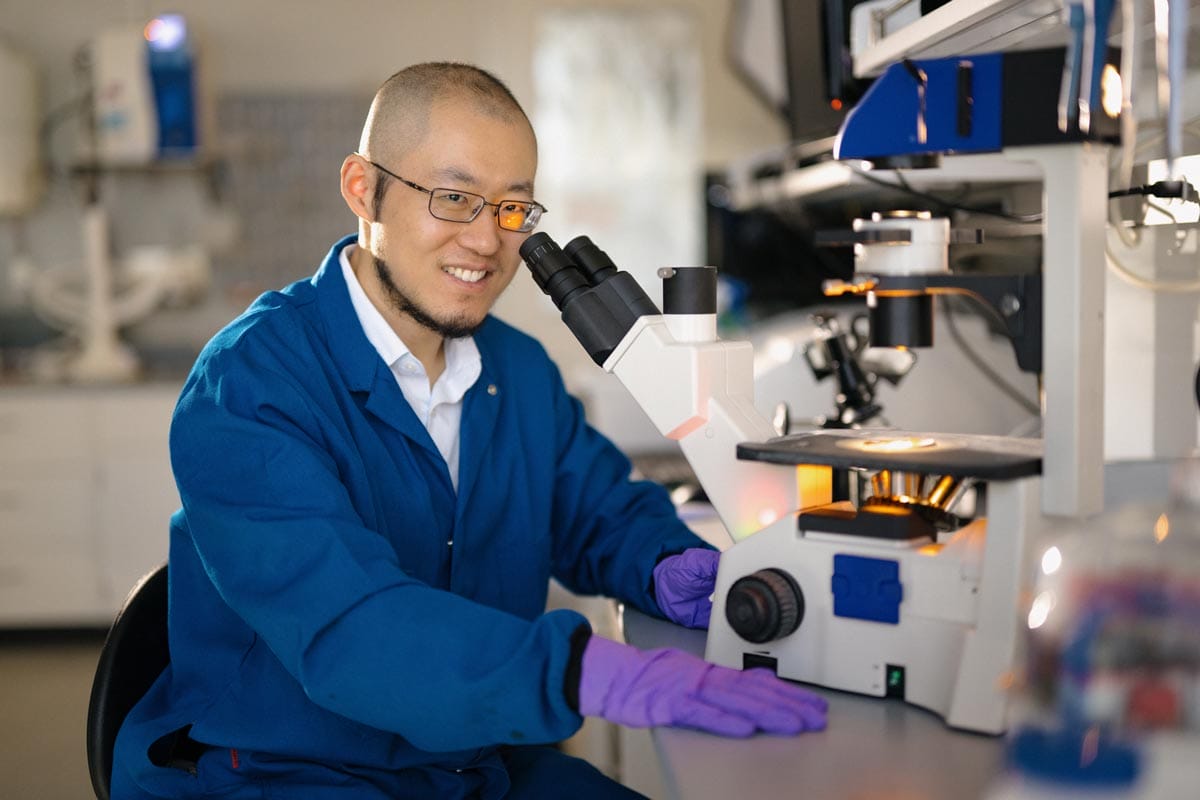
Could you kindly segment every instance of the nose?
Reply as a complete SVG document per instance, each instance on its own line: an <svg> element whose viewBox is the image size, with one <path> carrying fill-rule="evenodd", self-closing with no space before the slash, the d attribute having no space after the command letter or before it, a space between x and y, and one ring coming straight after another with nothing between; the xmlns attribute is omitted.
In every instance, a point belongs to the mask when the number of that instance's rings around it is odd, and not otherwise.
<svg viewBox="0 0 1200 800"><path fill-rule="evenodd" d="M465 247L482 256L493 256L501 247L501 232L498 226L494 210L490 206L485 206L472 222L460 226L461 230L458 240Z"/></svg>

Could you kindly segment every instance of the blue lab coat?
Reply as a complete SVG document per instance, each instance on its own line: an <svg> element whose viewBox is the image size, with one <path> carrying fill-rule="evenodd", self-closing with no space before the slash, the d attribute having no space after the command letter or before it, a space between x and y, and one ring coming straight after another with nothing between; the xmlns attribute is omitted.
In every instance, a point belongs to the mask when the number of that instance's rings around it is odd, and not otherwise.
<svg viewBox="0 0 1200 800"><path fill-rule="evenodd" d="M628 480L629 460L590 426L539 343L492 317L476 335L483 373L464 398L459 491L455 492L444 460L358 323L337 258L352 236L335 245L314 277L261 297L204 348L185 386L170 429L171 460L183 504L170 525L170 667L128 717L118 740L114 785L129 796L178 796L219 789L182 770L151 764L146 752L159 737L190 725L190 739L264 759L320 763L368 774L399 776L395 790L457 797L484 781L484 796L498 796L508 784L496 745L555 742L573 734L583 721L563 697L571 634L587 621L572 610L543 613L551 575L578 593L611 595L658 616L650 590L653 567L664 555L706 545L680 523L663 488Z"/></svg>

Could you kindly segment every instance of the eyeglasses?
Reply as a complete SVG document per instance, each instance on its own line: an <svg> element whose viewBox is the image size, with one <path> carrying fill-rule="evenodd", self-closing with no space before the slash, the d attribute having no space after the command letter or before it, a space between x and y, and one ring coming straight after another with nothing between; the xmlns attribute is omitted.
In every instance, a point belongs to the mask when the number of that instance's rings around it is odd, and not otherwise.
<svg viewBox="0 0 1200 800"><path fill-rule="evenodd" d="M489 202L480 195L455 189L441 188L429 189L403 178L371 160L364 158L367 162L377 169L411 188L429 195L428 210L433 217L446 221L465 223L471 223L487 205L495 208L494 216L500 229L517 232L531 232L547 209L537 202L503 199L496 203Z"/></svg>

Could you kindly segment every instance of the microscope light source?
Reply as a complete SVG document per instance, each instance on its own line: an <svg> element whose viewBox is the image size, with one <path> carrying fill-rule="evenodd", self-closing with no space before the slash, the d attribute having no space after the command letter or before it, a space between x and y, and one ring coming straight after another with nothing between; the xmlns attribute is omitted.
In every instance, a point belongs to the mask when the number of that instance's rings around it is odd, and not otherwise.
<svg viewBox="0 0 1200 800"><path fill-rule="evenodd" d="M903 438L877 439L861 441L861 449L868 452L883 453L890 453L905 452L933 447L938 443L933 437L905 437Z"/></svg>

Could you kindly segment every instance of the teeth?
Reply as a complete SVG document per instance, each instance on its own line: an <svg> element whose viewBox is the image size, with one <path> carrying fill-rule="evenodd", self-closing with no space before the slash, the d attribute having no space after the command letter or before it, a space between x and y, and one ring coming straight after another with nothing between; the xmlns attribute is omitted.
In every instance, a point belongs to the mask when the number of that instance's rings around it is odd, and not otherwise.
<svg viewBox="0 0 1200 800"><path fill-rule="evenodd" d="M445 272L465 282L472 283L479 281L486 275L486 271L479 271L467 270L455 267L444 268Z"/></svg>

